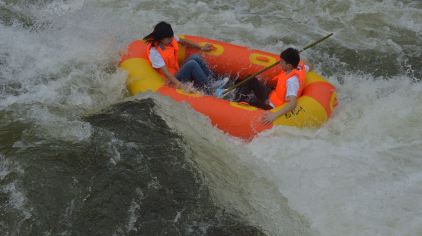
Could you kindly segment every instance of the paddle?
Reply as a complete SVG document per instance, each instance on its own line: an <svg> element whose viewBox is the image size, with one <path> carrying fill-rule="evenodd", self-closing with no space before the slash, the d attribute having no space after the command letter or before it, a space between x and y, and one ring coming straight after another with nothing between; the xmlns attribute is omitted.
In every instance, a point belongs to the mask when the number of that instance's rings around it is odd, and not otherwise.
<svg viewBox="0 0 422 236"><path fill-rule="evenodd" d="M217 89L214 95L220 98L223 98L229 93L233 90L238 87L255 77L267 71L280 63L280 61L277 61L277 62L259 71L254 74L249 76L243 80L238 83L233 85L226 89ZM328 38L334 34L332 33L331 33L326 36L306 46L301 50L298 52L302 52L312 47Z"/></svg>

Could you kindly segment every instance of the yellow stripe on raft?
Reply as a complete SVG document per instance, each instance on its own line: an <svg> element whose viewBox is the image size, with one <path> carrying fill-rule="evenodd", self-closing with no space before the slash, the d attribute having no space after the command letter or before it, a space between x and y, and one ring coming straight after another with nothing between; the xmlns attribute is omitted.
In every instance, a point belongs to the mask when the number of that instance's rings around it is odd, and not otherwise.
<svg viewBox="0 0 422 236"><path fill-rule="evenodd" d="M303 96L298 99L297 105L294 111L288 113L280 117L272 123L275 125L280 125L302 127L317 127L321 125L329 119L325 111L325 110L321 104L311 97L307 96ZM282 105L282 106L272 109L271 112L276 112L283 108L286 104Z"/></svg>
<svg viewBox="0 0 422 236"><path fill-rule="evenodd" d="M123 62L120 66L124 69L129 73L128 75L127 86L129 90L132 95L136 95L137 93L150 91L155 92L161 87L165 84L163 79L158 72L151 67L149 63L146 59L138 58L133 58L127 60Z"/></svg>
<svg viewBox="0 0 422 236"><path fill-rule="evenodd" d="M262 66L267 67L275 63L276 63L277 59L273 57L267 55L256 53L251 53L249 59L252 64L253 64Z"/></svg>

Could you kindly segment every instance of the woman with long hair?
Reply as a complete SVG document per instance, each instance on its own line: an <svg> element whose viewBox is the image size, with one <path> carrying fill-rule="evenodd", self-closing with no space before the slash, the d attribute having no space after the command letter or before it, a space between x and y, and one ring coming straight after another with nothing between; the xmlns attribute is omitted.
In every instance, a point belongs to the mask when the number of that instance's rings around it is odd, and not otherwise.
<svg viewBox="0 0 422 236"><path fill-rule="evenodd" d="M195 87L207 90L209 87L209 80L212 74L208 66L204 61L200 55L193 55L187 59L181 67L179 66L178 59L178 49L179 51L178 43L179 43L187 47L191 47L203 51L209 51L213 50L213 45L208 44L201 46L188 40L182 39L175 36L171 25L165 22L159 22L154 28L153 32L143 38L148 45L147 50L147 57L153 68L157 70L166 80L169 85L174 87L191 91L193 91L183 84L184 82L193 81L195 86Z"/></svg>

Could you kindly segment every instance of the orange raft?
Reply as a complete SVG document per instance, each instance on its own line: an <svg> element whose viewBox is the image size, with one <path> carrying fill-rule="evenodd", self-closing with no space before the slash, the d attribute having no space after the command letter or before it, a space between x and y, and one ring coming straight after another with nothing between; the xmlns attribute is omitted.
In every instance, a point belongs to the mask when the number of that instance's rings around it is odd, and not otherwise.
<svg viewBox="0 0 422 236"><path fill-rule="evenodd" d="M169 97L176 101L188 103L192 108L208 117L214 126L233 136L248 140L252 139L260 132L278 125L302 127L317 127L324 123L331 115L334 108L337 104L335 87L313 71L307 73L307 81L302 95L298 100L298 104L295 110L280 117L271 125L264 126L260 120L265 111L255 107L225 100L211 96L185 93L184 91L167 86L164 80L157 71L153 69L145 57L146 45L142 40L136 40L129 45L127 53L121 57L120 67L128 72L127 86L129 91L133 95L150 91ZM179 35L180 38L184 38L202 45L209 43L214 46L214 50L209 52L202 52L202 56L215 73L232 77L244 78L280 60L278 55L210 39L195 36ZM181 66L184 60L193 54L198 53L196 50L179 45L179 62ZM269 80L281 72L281 68L277 66L260 75L261 79ZM285 105L270 110L275 113Z"/></svg>

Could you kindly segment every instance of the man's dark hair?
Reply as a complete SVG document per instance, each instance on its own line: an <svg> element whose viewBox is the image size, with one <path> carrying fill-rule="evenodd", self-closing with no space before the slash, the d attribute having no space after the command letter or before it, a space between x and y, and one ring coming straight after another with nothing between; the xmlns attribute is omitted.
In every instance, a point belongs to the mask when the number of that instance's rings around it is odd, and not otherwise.
<svg viewBox="0 0 422 236"><path fill-rule="evenodd" d="M288 48L281 52L280 57L282 59L288 64L290 64L295 68L297 67L300 61L300 58L299 51L293 48Z"/></svg>
<svg viewBox="0 0 422 236"><path fill-rule="evenodd" d="M156 43L165 38L172 37L174 36L174 33L172 28L171 25L166 22L162 21L155 26L153 32L148 35L144 37L144 39L147 43L152 44Z"/></svg>

